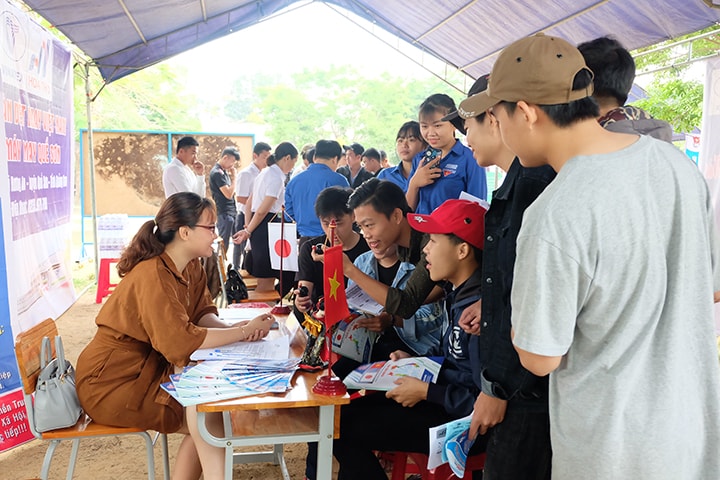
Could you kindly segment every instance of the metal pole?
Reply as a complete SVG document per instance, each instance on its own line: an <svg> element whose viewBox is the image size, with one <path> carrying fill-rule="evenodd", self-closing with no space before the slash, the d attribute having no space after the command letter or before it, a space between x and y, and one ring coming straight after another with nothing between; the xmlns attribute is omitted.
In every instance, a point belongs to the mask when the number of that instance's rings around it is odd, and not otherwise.
<svg viewBox="0 0 720 480"><path fill-rule="evenodd" d="M88 170L90 174L90 184L91 206L93 233L94 256L95 264L95 278L97 283L99 275L99 252L98 237L97 220L96 197L95 181L94 150L92 124L92 110L91 105L93 100L90 85L90 65L87 61L85 65L86 109L88 128Z"/></svg>

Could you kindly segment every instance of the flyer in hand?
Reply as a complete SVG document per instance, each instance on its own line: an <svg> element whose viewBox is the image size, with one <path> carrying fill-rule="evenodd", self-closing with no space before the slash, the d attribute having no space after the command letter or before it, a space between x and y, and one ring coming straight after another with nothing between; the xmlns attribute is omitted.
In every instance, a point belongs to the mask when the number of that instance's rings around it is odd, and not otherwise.
<svg viewBox="0 0 720 480"><path fill-rule="evenodd" d="M399 378L406 377L414 377L428 383L436 383L443 361L443 357L410 357L395 361L389 360L362 365L349 374L344 381L345 385L351 389L360 389L384 391L390 391L396 387L395 381Z"/></svg>
<svg viewBox="0 0 720 480"><path fill-rule="evenodd" d="M467 416L429 429L429 442L430 448L427 468L431 470L447 462L454 474L459 478L463 478L467 461L468 453L474 441L469 438L469 431L472 415Z"/></svg>
<svg viewBox="0 0 720 480"><path fill-rule="evenodd" d="M357 313L339 322L333 326L332 345L332 351L338 354L361 363L365 363L369 362L374 344L378 334L358 325L359 321L367 317L367 315Z"/></svg>

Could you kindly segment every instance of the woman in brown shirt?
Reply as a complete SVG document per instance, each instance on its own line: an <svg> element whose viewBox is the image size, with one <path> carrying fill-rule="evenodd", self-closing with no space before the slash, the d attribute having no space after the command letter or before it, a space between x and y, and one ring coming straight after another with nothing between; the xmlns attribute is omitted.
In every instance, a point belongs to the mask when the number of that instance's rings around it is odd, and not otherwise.
<svg viewBox="0 0 720 480"><path fill-rule="evenodd" d="M206 278L198 257L207 257L211 255L215 238L215 208L211 201L188 191L172 195L164 202L154 220L146 222L123 253L118 264L118 272L123 278L96 318L97 333L81 354L77 363L77 390L83 409L97 422L108 425L137 427L167 433L179 432L187 435L178 452L173 478L198 479L203 470L205 479L222 478L223 451L204 442L197 431L195 407L185 409L159 386L169 380L169 375L180 370L189 363L191 353L199 348L211 348L238 341L256 341L266 336L273 319L272 315L262 315L248 322L240 322L229 327L218 318L216 308L206 287ZM208 422L210 430L222 429L222 420L219 415Z"/></svg>

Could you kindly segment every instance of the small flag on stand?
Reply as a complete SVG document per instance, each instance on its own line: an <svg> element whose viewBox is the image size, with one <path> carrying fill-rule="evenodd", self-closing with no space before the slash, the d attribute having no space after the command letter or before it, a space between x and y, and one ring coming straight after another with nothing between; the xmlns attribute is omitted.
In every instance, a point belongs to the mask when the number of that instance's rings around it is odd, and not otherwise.
<svg viewBox="0 0 720 480"><path fill-rule="evenodd" d="M327 248L324 252L324 293L325 315L325 322L328 329L337 322L346 318L350 315L347 303L345 291L343 269L343 256L342 245L338 245L333 247Z"/></svg>

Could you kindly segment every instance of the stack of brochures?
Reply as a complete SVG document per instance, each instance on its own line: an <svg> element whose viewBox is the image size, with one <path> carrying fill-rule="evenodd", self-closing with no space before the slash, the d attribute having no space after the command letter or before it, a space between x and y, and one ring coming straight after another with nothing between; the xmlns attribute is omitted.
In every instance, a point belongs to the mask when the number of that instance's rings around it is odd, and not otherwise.
<svg viewBox="0 0 720 480"><path fill-rule="evenodd" d="M376 362L360 366L350 373L344 380L345 385L351 389L366 390L389 391L396 387L395 381L399 378L406 377L414 377L428 383L435 383L442 365L443 357L412 357L402 359Z"/></svg>
<svg viewBox="0 0 720 480"><path fill-rule="evenodd" d="M171 381L160 385L183 406L194 405L265 393L281 393L290 389L291 380L299 362L298 358L288 359L245 359L207 361L185 369L181 374L174 374L169 377Z"/></svg>

